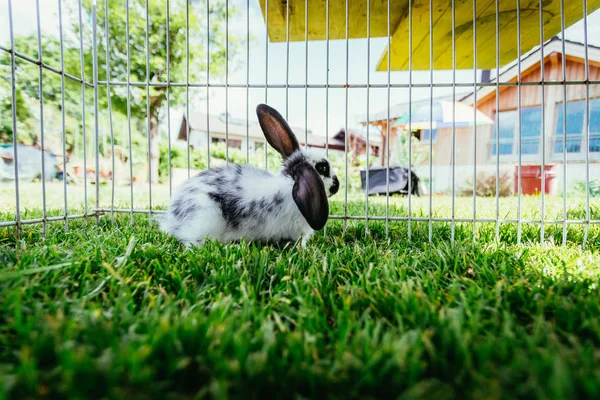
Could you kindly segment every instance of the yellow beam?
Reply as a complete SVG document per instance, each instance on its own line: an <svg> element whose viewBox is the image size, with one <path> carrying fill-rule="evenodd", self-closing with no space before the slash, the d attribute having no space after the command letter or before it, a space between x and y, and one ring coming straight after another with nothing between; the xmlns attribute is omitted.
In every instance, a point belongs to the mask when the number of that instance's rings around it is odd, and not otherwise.
<svg viewBox="0 0 600 400"><path fill-rule="evenodd" d="M289 19L289 41L305 41L305 14L306 4L305 0L289 0L289 18L287 17L288 7L285 0L268 0L268 34L271 42L285 42L287 37L286 24ZM326 20L327 0L313 0L308 3L308 40L326 40ZM367 1L348 0L348 38L367 38ZM346 39L346 0L329 0L329 39L334 40ZM371 32L370 37L387 37L388 6L387 0L370 0ZM408 0L390 0L390 31L394 32L400 21L408 11ZM263 16L266 23L266 0L259 0Z"/></svg>
<svg viewBox="0 0 600 400"><path fill-rule="evenodd" d="M517 23L517 0L499 0L498 28L500 33L497 41L496 34L496 8L494 0L476 0L477 69L496 69L496 42L500 45L500 68L518 58ZM268 0L268 31L270 42L283 42L288 40L287 24L289 21L289 42L305 41L305 14L306 0L280 0ZM391 47L384 52L377 67L377 71L387 71L387 55L391 53L390 70L409 70L409 0L389 0L390 14ZM334 40L346 39L346 1L348 6L348 38L367 38L367 1L363 0L329 0L329 39ZM433 4L433 69L452 69L452 2L448 0L431 0ZM425 70L430 68L430 17L429 0L412 0L412 69ZM455 41L457 69L472 69L474 65L473 22L473 0L455 0ZM539 0L520 0L521 55L540 44L540 22ZM326 39L326 0L313 0L308 3L308 41ZM542 0L544 40L550 39L561 31L561 0ZM371 28L370 37L387 37L388 0L369 0L370 4ZM563 0L565 28L583 18L583 1ZM589 14L600 7L600 0L587 0ZM259 0L265 22L267 0Z"/></svg>
<svg viewBox="0 0 600 400"><path fill-rule="evenodd" d="M477 40L477 69L496 69L496 59L497 43L499 43L500 68L518 58L518 35L517 2L513 0L499 0L498 27L500 37L496 41L496 8L494 0L477 0L476 5L477 22L475 32L473 28L473 2L455 2L455 44L457 69L472 69L474 65L474 32ZM439 70L452 69L452 11L450 2L434 1L433 13L433 69ZM412 10L412 67L416 70L430 69L430 23L429 0L415 0ZM521 55L540 44L540 19L539 0L521 0L520 7ZM391 38L390 70L409 70L409 20L408 15L399 25ZM561 0L544 0L542 10L544 41L561 32ZM564 0L564 19L566 28L584 17L582 2ZM386 71L389 48L384 53L377 67L377 71ZM592 12L599 8L600 0L588 0L588 13Z"/></svg>

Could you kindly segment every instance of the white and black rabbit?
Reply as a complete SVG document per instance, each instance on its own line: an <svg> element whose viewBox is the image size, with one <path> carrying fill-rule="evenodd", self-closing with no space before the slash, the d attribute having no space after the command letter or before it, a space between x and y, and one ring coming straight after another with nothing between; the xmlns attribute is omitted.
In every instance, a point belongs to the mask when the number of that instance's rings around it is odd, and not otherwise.
<svg viewBox="0 0 600 400"><path fill-rule="evenodd" d="M321 230L328 220L329 210L328 198L339 191L339 182L337 176L333 175L328 161L300 148L298 141L285 120L276 110L264 104L259 104L256 109L260 125L269 144L283 156L283 168L277 176L267 171L248 165L233 164L204 171L184 182L172 196L167 212L161 222L161 230L172 235L186 245L201 246L206 239L230 242L242 240L277 241L295 241L301 238L304 247L315 231Z"/></svg>

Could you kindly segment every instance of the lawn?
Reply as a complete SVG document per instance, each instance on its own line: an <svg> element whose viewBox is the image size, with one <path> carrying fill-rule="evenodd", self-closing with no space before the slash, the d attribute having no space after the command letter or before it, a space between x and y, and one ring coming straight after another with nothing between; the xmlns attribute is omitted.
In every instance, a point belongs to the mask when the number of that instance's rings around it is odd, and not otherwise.
<svg viewBox="0 0 600 400"><path fill-rule="evenodd" d="M190 252L149 224L147 215L122 215L70 221L67 233L60 221L48 224L45 242L40 225L24 226L19 240L13 228L0 228L0 395L9 398L227 398L292 397L453 399L540 398L549 399L600 398L600 225L591 225L584 248L585 225L568 225L567 246L561 247L563 225L546 223L544 243L540 244L539 224L522 224L519 245L518 224L500 223L496 241L496 223L477 223L477 243L472 242L473 223L455 223L453 243L451 223L433 222L429 244L429 222L412 220L410 241L407 221L391 221L387 238L384 221L371 221L366 235L363 221L330 220L326 234L318 233L306 249L243 243L228 246L214 243ZM342 193L332 205L332 214L362 215L365 211L364 198L354 196L345 210ZM540 197L523 198L521 216L533 219L540 217ZM562 219L563 202L561 198L547 198L545 220ZM495 218L495 199L476 199L477 218ZM585 199L568 199L568 219L586 219ZM23 197L25 218L40 216L39 196L33 193ZM451 198L432 198L434 216L451 217ZM517 199L500 199L500 218L517 218ZM472 218L472 198L456 198L455 217ZM2 189L0 221L14 218L8 188ZM50 214L59 215L62 204L62 185L51 189ZM413 199L411 216L429 216L429 198ZM392 198L389 215L407 216L406 198ZM386 216L385 199L369 199L370 215ZM69 203L79 213L82 199L71 189ZM161 188L153 198L161 206L168 197L168 188ZM116 206L128 208L128 190L116 197ZM146 193L137 194L136 207L146 207ZM591 219L600 219L597 199L592 204ZM102 197L101 206L110 205L111 194Z"/></svg>

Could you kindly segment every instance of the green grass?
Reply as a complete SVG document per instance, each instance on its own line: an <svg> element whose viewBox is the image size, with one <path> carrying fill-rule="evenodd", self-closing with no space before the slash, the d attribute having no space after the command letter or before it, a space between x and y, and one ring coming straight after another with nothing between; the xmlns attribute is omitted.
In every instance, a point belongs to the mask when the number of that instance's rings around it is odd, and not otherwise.
<svg viewBox="0 0 600 400"><path fill-rule="evenodd" d="M390 222L389 239L385 234L385 222L372 221L366 236L363 221L350 221L344 232L342 220L329 221L326 235L318 233L306 249L245 243L230 245L214 243L190 252L149 224L147 216L118 215L114 222L106 215L96 225L94 219L70 221L67 233L61 223L49 223L45 242L39 225L24 227L18 240L14 228L0 229L0 395L9 398L246 398L272 397L353 398L493 399L500 398L599 398L600 390L600 225L591 225L585 248L581 246L586 231L583 225L569 225L567 247L553 245L562 241L562 224L545 224L545 242L540 244L539 224L522 224L521 244L517 244L517 224L500 224L500 242L495 239L495 223L477 223L477 243L472 243L472 223L456 223L454 244L449 223L432 224L433 243L428 244L429 223L412 221L410 241L406 222ZM495 199L478 199L477 217L495 217ZM523 218L539 216L539 198L523 198ZM586 218L583 199L569 199L568 218ZM562 199L548 199L546 219L562 217ZM434 215L449 217L450 199L434 197ZM428 216L428 199L413 199L411 215ZM407 215L406 198L391 199L390 215ZM472 216L472 199L457 199L456 216ZM516 215L516 199L501 199L501 217ZM385 199L370 199L370 214L385 215ZM354 199L346 211L354 216L365 212L365 202ZM32 195L25 215L34 218L41 214ZM332 203L332 213L344 214L343 197ZM12 220L11 206L5 205L0 220ZM600 217L596 202L591 209L592 220ZM60 214L60 201L49 213Z"/></svg>

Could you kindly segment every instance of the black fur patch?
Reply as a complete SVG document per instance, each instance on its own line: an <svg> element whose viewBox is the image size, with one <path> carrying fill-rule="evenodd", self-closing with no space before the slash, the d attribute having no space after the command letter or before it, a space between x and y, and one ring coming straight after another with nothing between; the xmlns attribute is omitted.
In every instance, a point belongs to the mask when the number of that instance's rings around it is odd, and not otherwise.
<svg viewBox="0 0 600 400"><path fill-rule="evenodd" d="M308 164L310 165L309 161L306 158L301 152L297 151L284 161L284 165L283 174L290 177L295 180L299 173L301 168Z"/></svg>
<svg viewBox="0 0 600 400"><path fill-rule="evenodd" d="M316 169L318 174L328 179L331 175L330 174L330 167L329 163L325 160L323 160L316 163L315 168Z"/></svg>
<svg viewBox="0 0 600 400"><path fill-rule="evenodd" d="M172 212L175 217L180 220L184 220L188 218L192 215L199 211L200 207L190 199L183 200L185 199L180 198L175 201L173 205Z"/></svg>
<svg viewBox="0 0 600 400"><path fill-rule="evenodd" d="M283 196L280 192L272 198L267 197L256 200L252 200L248 202L244 202L239 193L235 193L230 191L216 191L209 193L209 197L218 204L223 217L229 228L238 229L242 223L250 223L253 229L260 229L267 219L279 214L284 200Z"/></svg>
<svg viewBox="0 0 600 400"><path fill-rule="evenodd" d="M188 187L187 188L187 192L190 194L197 194L201 191L200 190L198 187L194 186L190 186Z"/></svg>
<svg viewBox="0 0 600 400"><path fill-rule="evenodd" d="M273 201L275 205L279 206L284 203L284 198L281 192L279 192L274 196L274 200Z"/></svg>
<svg viewBox="0 0 600 400"><path fill-rule="evenodd" d="M333 179L333 183L330 189L330 191L331 195L335 195L338 191L340 187L340 184L338 179L337 176L334 176Z"/></svg>
<svg viewBox="0 0 600 400"><path fill-rule="evenodd" d="M213 192L208 194L211 199L218 204L221 210L223 217L226 221L229 226L235 229L238 228L241 221L240 214L241 209L240 204L240 197L235 196L231 193L217 192Z"/></svg>
<svg viewBox="0 0 600 400"><path fill-rule="evenodd" d="M244 197L243 187L240 182L243 177L244 167L240 165L232 165L223 169L218 173L202 177L212 188L208 195L219 207L228 227L232 229L238 229L242 224L246 225L250 229L260 229L267 219L280 213L284 199L283 194L278 193L272 197L268 196L260 199L245 201ZM264 171L265 176L272 176L268 171ZM260 169L256 169L252 173L260 171Z"/></svg>

